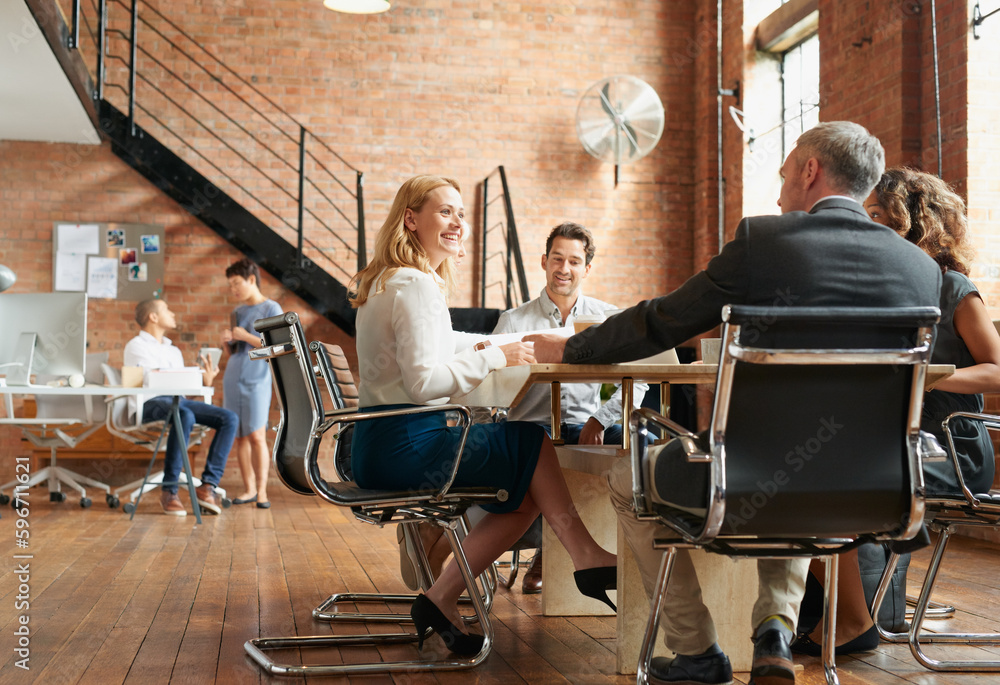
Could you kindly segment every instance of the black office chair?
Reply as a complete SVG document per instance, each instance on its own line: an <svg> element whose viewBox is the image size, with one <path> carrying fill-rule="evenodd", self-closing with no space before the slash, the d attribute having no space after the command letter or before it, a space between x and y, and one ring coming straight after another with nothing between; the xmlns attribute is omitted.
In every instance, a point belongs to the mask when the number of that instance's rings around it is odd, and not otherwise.
<svg viewBox="0 0 1000 685"><path fill-rule="evenodd" d="M729 306L723 309L723 346L708 436L698 436L651 410L642 408L633 415L633 503L637 518L661 523L664 534L653 546L665 550L638 666L638 682L646 681L663 600L677 549L700 547L715 553L740 557L821 557L826 563L823 656L827 682L837 683L833 649L837 578L833 555L870 540L908 539L918 532L923 518L922 441L919 425L925 376L939 311L935 308L872 309L854 308L776 308ZM658 426L675 437L673 448L651 444L647 426ZM684 470L693 478L680 484L666 476ZM679 444L686 459L674 450Z"/></svg>
<svg viewBox="0 0 1000 685"><path fill-rule="evenodd" d="M930 601L951 535L960 527L974 527L1000 530L1000 491L995 490L985 493L972 493L965 484L956 455L950 425L955 418L963 418L982 422L990 431L1000 431L1000 416L976 413L956 412L947 417L942 425L946 436L947 456L956 472L961 491L951 495L933 494L926 497L926 521L929 529L937 532L938 536L919 595L916 601L908 632L891 632L878 627L882 639L896 643L908 642L914 658L926 668L937 671L980 672L1000 672L1000 661L993 659L934 659L924 651L924 644L960 644L974 646L1000 646L1000 633L924 632L923 626L925 619L946 616L956 612L954 608ZM872 610L876 616L891 582L891 574L899 555L891 552L872 605Z"/></svg>
<svg viewBox="0 0 1000 685"><path fill-rule="evenodd" d="M458 413L464 433L458 449L460 454L470 422L470 411L460 405L437 405L404 410L359 412L350 408L325 412L316 372L296 313L291 312L255 322L255 328L261 335L263 347L250 352L251 358L268 360L281 413L273 454L276 472L287 487L300 494L317 496L333 504L350 508L358 520L380 526L427 521L443 526L464 578L475 613L474 619L481 625L485 638L481 651L472 658L452 657L436 660L415 659L404 661L316 665L278 664L264 652L274 649L365 646L417 643L418 635L413 632L348 635L328 635L249 639L245 644L246 652L270 675L335 675L472 668L482 662L492 649L493 633L487 606L468 565L457 530L464 512L472 505L506 500L507 492L501 489L453 487L458 465L457 459L446 482L438 488L392 491L365 489L350 481L327 480L321 470L318 457L320 443L325 433L335 426L391 415L445 411ZM408 614L393 614L393 623L410 623ZM491 601L491 587L484 581L482 593Z"/></svg>
<svg viewBox="0 0 1000 685"><path fill-rule="evenodd" d="M331 408L330 415L347 410L356 410L359 405L359 397L350 367L340 346L312 340L308 349L314 354L318 376L322 379L327 390ZM319 620L374 622L399 622L398 612L370 612L345 610L344 606L358 603L413 604L416 594L358 593L343 592L331 595L313 610L313 617ZM412 555L419 587L424 591L430 587L435 579L418 531L421 520L401 522L399 528ZM350 465L353 422L342 426L330 426L335 440L333 463L340 482L353 481ZM457 521L459 535L462 540L468 531L468 520L464 515ZM493 590L497 585L492 571L488 571L486 580ZM488 611L492 603L492 593L484 596Z"/></svg>

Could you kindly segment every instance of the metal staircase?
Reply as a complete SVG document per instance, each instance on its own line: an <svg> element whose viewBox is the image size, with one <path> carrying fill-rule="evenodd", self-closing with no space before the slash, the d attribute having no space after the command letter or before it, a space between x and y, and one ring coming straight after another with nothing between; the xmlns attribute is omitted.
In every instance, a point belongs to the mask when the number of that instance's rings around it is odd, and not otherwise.
<svg viewBox="0 0 1000 685"><path fill-rule="evenodd" d="M115 154L349 335L354 335L355 312L348 303L346 286L352 275L366 265L363 174L243 76L234 71L159 10L139 0L75 0L69 26L43 27L53 48L66 50L83 68L86 85L77 91L91 90L99 127ZM480 308L452 309L455 328L489 333L502 309L529 299L504 169L500 166L482 182L482 256ZM50 0L25 0L34 15L52 18ZM500 199L503 214L489 210ZM521 300L512 281L518 279ZM503 300L494 303L498 288Z"/></svg>

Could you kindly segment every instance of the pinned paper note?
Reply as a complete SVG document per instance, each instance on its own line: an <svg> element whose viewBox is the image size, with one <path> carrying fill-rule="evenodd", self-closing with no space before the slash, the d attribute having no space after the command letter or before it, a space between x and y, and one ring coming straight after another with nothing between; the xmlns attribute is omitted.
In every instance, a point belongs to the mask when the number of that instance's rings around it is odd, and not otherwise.
<svg viewBox="0 0 1000 685"><path fill-rule="evenodd" d="M88 262L87 293L91 298L117 299L118 289L118 260L113 258L95 257L89 257Z"/></svg>

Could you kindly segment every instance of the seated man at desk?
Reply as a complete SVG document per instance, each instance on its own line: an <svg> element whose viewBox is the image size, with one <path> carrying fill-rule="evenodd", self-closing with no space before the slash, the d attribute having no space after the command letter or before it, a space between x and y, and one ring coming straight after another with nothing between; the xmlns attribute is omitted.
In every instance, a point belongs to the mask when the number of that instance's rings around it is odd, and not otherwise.
<svg viewBox="0 0 1000 685"><path fill-rule="evenodd" d="M567 339L547 334L530 336L538 363L615 363L640 358L677 345L720 324L722 306L729 304L807 306L897 307L938 305L942 276L933 260L891 231L869 220L862 205L884 171L884 152L879 141L860 125L849 122L825 122L802 134L780 170L783 183L778 202L782 215L743 218L732 241L699 272L670 294L641 303L604 323ZM719 647L712 617L702 600L698 579L688 553L680 549L661 619L667 646L678 655L675 659L653 658L651 682L728 683L733 679L729 660ZM754 648L751 682L760 685L789 685L795 678L790 648L809 565L807 558L758 560L759 594L753 610ZM651 546L660 526L654 522L638 521L632 512L630 467L625 461L609 475L610 495L648 591L655 582L662 553ZM659 488L690 488L689 482L658 483Z"/></svg>
<svg viewBox="0 0 1000 685"><path fill-rule="evenodd" d="M187 440L195 423L213 428L216 432L208 452L201 485L196 490L198 502L204 511L221 514L221 499L215 490L222 477L238 426L238 417L234 412L200 401L181 398L179 406L181 421ZM151 299L140 302L136 307L135 318L140 328L140 333L125 345L123 361L124 366L139 366L146 370L180 368L184 366L182 353L164 334L177 328L175 316L164 300ZM175 430L170 430L164 460L164 483L161 494L161 504L166 515L186 516L186 509L179 499L177 483L183 462L181 441ZM173 396L158 396L145 400L142 409L142 421L168 420L172 406ZM210 387L219 370L212 366L210 360L203 358L203 384ZM130 402L130 412L136 412L134 400Z"/></svg>
<svg viewBox="0 0 1000 685"><path fill-rule="evenodd" d="M616 310L616 306L582 294L582 283L589 275L597 249L592 234L587 228L572 222L565 222L553 228L547 238L545 254L541 255L541 267L545 273L546 285L537 298L501 314L493 334L536 331L573 325L579 316L603 316L607 311ZM622 412L620 387L602 407L599 383L585 384L561 384L562 423L559 430L565 443L583 445L622 444L622 429L620 423ZM508 418L513 421L528 421L542 425L551 436L551 386L538 384L529 391L518 405L510 410ZM522 591L526 594L539 593L542 588L542 561L540 548L522 581ZM636 383L634 390L634 404L638 407L647 388L646 384ZM540 517L530 531L541 538Z"/></svg>

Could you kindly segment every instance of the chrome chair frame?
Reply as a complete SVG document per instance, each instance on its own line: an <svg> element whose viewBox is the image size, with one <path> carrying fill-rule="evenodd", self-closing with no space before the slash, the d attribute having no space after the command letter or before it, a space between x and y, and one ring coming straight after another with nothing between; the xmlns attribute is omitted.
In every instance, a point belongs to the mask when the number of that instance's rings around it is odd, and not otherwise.
<svg viewBox="0 0 1000 685"><path fill-rule="evenodd" d="M278 663L265 652L275 649L322 647L372 646L416 643L418 634L409 632L345 635L327 635L249 639L245 644L246 653L268 674L286 676L335 675L465 669L477 666L489 655L493 645L493 631L486 604L468 564L458 532L460 518L471 505L505 500L508 495L503 489L454 487L459 461L455 461L441 486L418 490L384 491L361 488L352 482L328 482L322 474L318 458L319 445L325 433L336 425L384 417L435 412L457 412L463 433L456 454L461 454L472 416L468 407L450 404L381 411L325 411L313 365L297 314L290 312L254 323L264 345L250 353L252 359L268 360L280 408L280 419L273 453L276 473L285 485L297 493L316 496L335 505L349 507L358 520L380 526L428 521L443 527L466 584L466 588L485 637L481 651L471 658L453 657L430 661L416 660L365 663L313 665ZM410 617L396 613L393 623L403 623ZM482 594L493 597L489 583L483 583Z"/></svg>
<svg viewBox="0 0 1000 685"><path fill-rule="evenodd" d="M313 340L308 346L315 359L314 370L317 376L323 379L332 409L323 414L328 417L347 410L356 409L358 405L358 396L350 370L339 346L335 346ZM341 610L343 605L360 603L412 604L417 595L413 593L364 593L342 592L333 594L319 604L312 612L313 618L326 621L410 623L409 616L402 616L397 612L366 612ZM435 580L426 552L417 529L420 521L411 521L398 524L410 545L417 553L416 566L420 588L429 588ZM337 455L344 445L342 438L343 432L339 431L333 434L336 441L334 464L340 482L348 482L352 479L340 467L341 462ZM463 516L457 521L459 537L463 540L469 529L467 516ZM496 587L495 566L487 570L485 580L495 592ZM493 593L483 593L483 600L488 611L492 608ZM473 615L467 622L476 622ZM336 429L336 423L328 429ZM463 603L468 602L468 598L463 598Z"/></svg>
<svg viewBox="0 0 1000 685"><path fill-rule="evenodd" d="M822 655L825 677L830 685L838 684L834 652L837 591L837 565L833 556L867 541L912 538L919 530L924 513L922 467L923 450L919 427L924 383L938 314L937 308L876 309L836 308L769 308L728 305L723 310L723 343L707 447L701 437L646 407L633 412L630 429L632 433L633 510L637 518L663 524L665 535L655 540L653 548L665 550L655 588L637 669L637 683L646 683L664 597L678 548L699 548L729 556L755 558L809 557L822 559L825 565L825 586ZM741 368L764 365L798 365L823 366L882 365L891 376L899 366L913 367L909 377L897 377L904 384L896 391L907 403L905 416L900 417L899 453L890 458L906 460L895 467L899 474L886 480L886 487L901 494L895 507L897 516L853 514L850 521L841 522L813 511L813 516L787 517L788 523L764 515L759 522L750 521L743 533L725 517L728 497L735 503L740 491L733 491L727 460L735 449L737 470L746 455L739 452L741 446L727 443L734 398L734 383ZM703 515L677 509L668 502L657 501L651 488L654 476L650 454L650 423L678 441L689 462L708 465L707 505ZM758 337L761 322L778 327L776 340L782 341L780 325L801 323L811 327L858 323L878 329L881 323L909 331L905 343L866 348L808 346L804 349L749 344L741 341L745 328L750 339ZM807 380L801 384L803 391L811 391ZM741 405L734 416L747 409ZM845 490L840 494L849 496L854 492Z"/></svg>
<svg viewBox="0 0 1000 685"><path fill-rule="evenodd" d="M955 450L951 427L952 420L959 417L980 421L991 431L1000 431L1000 416L981 413L955 412L947 417L942 423L947 445L947 455L956 473L961 492L954 495L927 495L927 524L929 529L937 532L938 536L919 595L916 599L909 632L896 633L877 628L883 640L895 643L907 642L916 661L926 668L936 671L981 672L1000 672L1000 660L934 659L925 652L924 645L935 644L951 644L1000 646L1000 633L925 632L922 627L926 618L938 618L954 613L954 608L931 600L932 595L949 541L958 528L967 526L1000 529L1000 492L993 490L987 493L971 493L964 480ZM883 573L871 607L876 616L890 584L891 573L887 571L895 565L898 555L893 552L887 561L887 570Z"/></svg>

